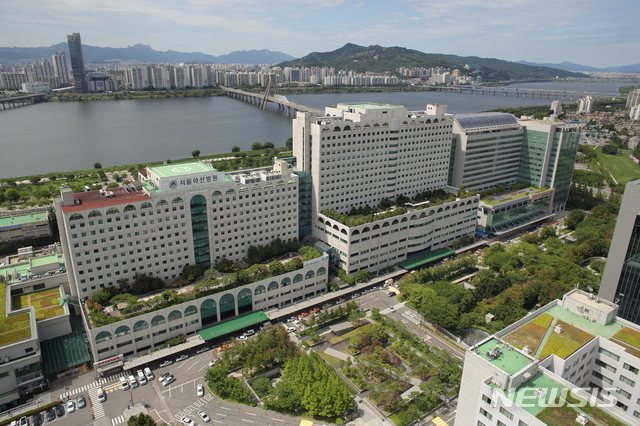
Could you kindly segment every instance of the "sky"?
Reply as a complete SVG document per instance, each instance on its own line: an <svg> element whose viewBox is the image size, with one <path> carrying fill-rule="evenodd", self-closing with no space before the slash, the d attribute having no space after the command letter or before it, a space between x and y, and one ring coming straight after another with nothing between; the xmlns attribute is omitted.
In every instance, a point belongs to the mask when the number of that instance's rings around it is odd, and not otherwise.
<svg viewBox="0 0 640 426"><path fill-rule="evenodd" d="M245 0L241 1L215 0L13 0L0 1L0 47L47 47L67 40L65 35L80 32L83 44L105 47L124 47L142 43L160 51L200 52L218 56L241 50L265 49L284 53L298 58L313 52L330 52L350 43L361 45L401 46L427 53L438 53L540 63L559 63L565 61L600 68L640 63L640 0L440 0L329 0L313 1L291 0Z"/></svg>

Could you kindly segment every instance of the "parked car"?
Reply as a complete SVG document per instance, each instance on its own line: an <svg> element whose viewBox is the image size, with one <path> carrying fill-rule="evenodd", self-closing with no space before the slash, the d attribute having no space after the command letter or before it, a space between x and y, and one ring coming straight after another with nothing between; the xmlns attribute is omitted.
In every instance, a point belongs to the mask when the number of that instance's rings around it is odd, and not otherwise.
<svg viewBox="0 0 640 426"><path fill-rule="evenodd" d="M74 412L76 408L74 400L69 400L66 405L66 407L67 413L71 413Z"/></svg>
<svg viewBox="0 0 640 426"><path fill-rule="evenodd" d="M390 305L389 308L390 312L395 312L395 309L393 305Z"/></svg>
<svg viewBox="0 0 640 426"><path fill-rule="evenodd" d="M175 381L175 377L172 375L171 375L167 377L162 381L162 385L164 386L167 386L174 381Z"/></svg>
<svg viewBox="0 0 640 426"><path fill-rule="evenodd" d="M41 413L37 412L39 413L34 413L31 418L32 426L41 426L43 422L42 418Z"/></svg>
<svg viewBox="0 0 640 426"><path fill-rule="evenodd" d="M102 387L98 387L97 390L97 396L98 402L102 403L106 401L106 393L105 393L103 388Z"/></svg>
<svg viewBox="0 0 640 426"><path fill-rule="evenodd" d="M29 421L27 417L25 416L23 416L19 421L19 426L29 426Z"/></svg>
<svg viewBox="0 0 640 426"><path fill-rule="evenodd" d="M196 426L195 422L189 418L187 417L183 417L181 420L182 423L189 426Z"/></svg>
<svg viewBox="0 0 640 426"><path fill-rule="evenodd" d="M127 390L130 388L129 382L127 381L125 377L120 377L120 383L121 389L126 391Z"/></svg>
<svg viewBox="0 0 640 426"><path fill-rule="evenodd" d="M206 423L210 421L211 420L209 416L203 411L199 411L198 414L201 419Z"/></svg>
<svg viewBox="0 0 640 426"><path fill-rule="evenodd" d="M206 346L204 347L203 347L199 349L198 349L196 353L199 354L206 352L209 348Z"/></svg>
<svg viewBox="0 0 640 426"><path fill-rule="evenodd" d="M147 380L150 381L154 379L154 375L153 373L149 367L145 367L144 369L144 373L146 377Z"/></svg>
<svg viewBox="0 0 640 426"><path fill-rule="evenodd" d="M57 417L60 417L64 416L65 412L65 409L63 405L61 404L60 404L55 407L55 412Z"/></svg>
<svg viewBox="0 0 640 426"><path fill-rule="evenodd" d="M161 363L159 367L161 368L171 365L173 362L170 360L165 360L165 361Z"/></svg>
<svg viewBox="0 0 640 426"><path fill-rule="evenodd" d="M287 330L287 332L291 333L296 331L297 330L293 327L290 327L290 326L286 328Z"/></svg>
<svg viewBox="0 0 640 426"><path fill-rule="evenodd" d="M142 370L138 370L137 373L137 378L140 383L140 385L145 385L147 382L147 380L143 371Z"/></svg>
<svg viewBox="0 0 640 426"><path fill-rule="evenodd" d="M182 355L176 359L176 362L179 362L184 360L188 358L189 356L186 354L184 354Z"/></svg>
<svg viewBox="0 0 640 426"><path fill-rule="evenodd" d="M46 411L46 420L50 422L51 421L55 420L56 416L55 410L52 408L51 408Z"/></svg>
<svg viewBox="0 0 640 426"><path fill-rule="evenodd" d="M197 387L197 396L200 397L204 396L204 388L202 384L198 384Z"/></svg>
<svg viewBox="0 0 640 426"><path fill-rule="evenodd" d="M209 360L209 366L210 368L214 366L216 362L215 360L211 360L210 362Z"/></svg>
<svg viewBox="0 0 640 426"><path fill-rule="evenodd" d="M336 301L336 305L340 304L345 302L345 300L343 299L339 299Z"/></svg>
<svg viewBox="0 0 640 426"><path fill-rule="evenodd" d="M165 373L160 376L159 379L160 382L164 381L164 379L172 375L172 373L168 372L169 373Z"/></svg>
<svg viewBox="0 0 640 426"><path fill-rule="evenodd" d="M76 400L77 408L80 409L84 408L86 405L86 401L83 395L79 395Z"/></svg>

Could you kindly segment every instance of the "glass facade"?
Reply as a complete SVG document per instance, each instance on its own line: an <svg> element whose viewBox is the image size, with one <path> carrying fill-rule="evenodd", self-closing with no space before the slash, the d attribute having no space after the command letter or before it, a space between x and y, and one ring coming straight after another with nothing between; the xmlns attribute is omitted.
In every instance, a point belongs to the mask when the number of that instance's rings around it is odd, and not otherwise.
<svg viewBox="0 0 640 426"><path fill-rule="evenodd" d="M299 224L298 229L299 233L298 238L299 240L312 233L312 180L310 175L303 171L299 171Z"/></svg>
<svg viewBox="0 0 640 426"><path fill-rule="evenodd" d="M544 186L555 188L554 203L553 211L558 211L563 210L568 198L579 140L580 134L575 131L569 132L563 131L555 133L554 137L550 163L550 169Z"/></svg>
<svg viewBox="0 0 640 426"><path fill-rule="evenodd" d="M618 316L629 321L640 324L640 311L638 307L640 303L640 216L637 216L635 221L621 273L615 298L619 298L619 309Z"/></svg>
<svg viewBox="0 0 640 426"><path fill-rule="evenodd" d="M70 55L70 59L76 92L83 93L87 91L86 74L85 74L83 53L82 48L80 33L73 33L72 35L68 35L68 44Z"/></svg>
<svg viewBox="0 0 640 426"><path fill-rule="evenodd" d="M487 217L486 228L485 232L493 234L493 233L502 232L520 225L528 223L544 216L548 214L551 198L545 198L523 206L518 207L495 214L489 214Z"/></svg>
<svg viewBox="0 0 640 426"><path fill-rule="evenodd" d="M190 203L191 213L191 218L193 237L193 244L195 255L195 263L209 267L210 265L210 253L207 210L206 199L201 195L197 195L192 198Z"/></svg>
<svg viewBox="0 0 640 426"><path fill-rule="evenodd" d="M524 134L518 174L518 182L528 182L533 186L539 187L543 171L548 137L548 133L539 131L535 131L527 129Z"/></svg>

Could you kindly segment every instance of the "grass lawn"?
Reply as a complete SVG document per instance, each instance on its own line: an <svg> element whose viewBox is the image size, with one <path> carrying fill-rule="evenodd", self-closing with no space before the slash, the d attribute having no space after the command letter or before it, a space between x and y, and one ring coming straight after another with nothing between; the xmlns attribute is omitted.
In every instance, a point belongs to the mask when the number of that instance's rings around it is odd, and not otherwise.
<svg viewBox="0 0 640 426"><path fill-rule="evenodd" d="M623 185L633 180L640 178L640 165L638 165L624 154L619 154L614 156L601 153L603 152L600 146L595 151L597 155L597 159L600 164L609 171L613 177L619 184Z"/></svg>
<svg viewBox="0 0 640 426"><path fill-rule="evenodd" d="M324 359L330 366L334 367L338 365L342 362L344 362L342 360L336 357L329 355L325 353L319 353L320 357Z"/></svg>
<svg viewBox="0 0 640 426"><path fill-rule="evenodd" d="M553 354L561 358L565 358L594 337L594 336L558 319L557 324L562 326L563 331L561 335L553 331L549 337L538 359L543 359L549 355Z"/></svg>
<svg viewBox="0 0 640 426"><path fill-rule="evenodd" d="M55 317L64 314L64 307L59 304L58 300L60 296L60 291L57 287L22 295L14 296L12 300L13 309L15 310L30 306L34 307L36 315L36 320L43 320Z"/></svg>
<svg viewBox="0 0 640 426"><path fill-rule="evenodd" d="M569 395L563 406L559 407L547 407L535 417L551 426L563 426L572 424L576 424L575 419L579 412L583 412L608 426L623 426L626 424L616 419L599 408L590 406L589 403L584 404L584 400L578 400ZM577 408L567 407L566 402L579 405L585 404L581 407ZM558 404L558 399L554 403ZM589 424L594 423L591 420Z"/></svg>
<svg viewBox="0 0 640 426"><path fill-rule="evenodd" d="M357 335L360 333L358 329L356 329L349 332L339 336L333 337L333 338L329 340L332 345L343 341L348 340L352 337Z"/></svg>
<svg viewBox="0 0 640 426"><path fill-rule="evenodd" d="M553 319L551 315L545 313L514 331L505 337L505 340L512 344L517 348L522 349L526 346L530 347L532 355L536 353L537 349Z"/></svg>
<svg viewBox="0 0 640 426"><path fill-rule="evenodd" d="M22 341L31 337L30 321L30 317L29 313L22 313L17 315L7 316L5 311L6 301L6 291L5 284L0 283L0 346L8 345Z"/></svg>
<svg viewBox="0 0 640 426"><path fill-rule="evenodd" d="M637 357L640 357L640 333L632 329L625 327L613 336L610 340L626 348L627 351Z"/></svg>

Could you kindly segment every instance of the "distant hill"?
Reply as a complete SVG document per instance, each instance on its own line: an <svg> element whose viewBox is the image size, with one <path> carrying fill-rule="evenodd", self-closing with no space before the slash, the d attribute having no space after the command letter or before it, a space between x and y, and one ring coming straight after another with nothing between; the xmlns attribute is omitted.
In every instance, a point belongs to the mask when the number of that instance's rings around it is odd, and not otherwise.
<svg viewBox="0 0 640 426"><path fill-rule="evenodd" d="M547 79L559 77L588 78L585 74L547 67L531 66L513 62L489 58L471 57L462 57L454 55L426 53L401 47L384 47L376 45L366 47L348 43L341 48L331 52L314 52L302 58L281 63L280 67L287 66L309 67L313 66L330 67L342 70L381 72L388 71L394 73L396 68L401 67L411 68L416 67L443 67L463 70L465 65L471 66L471 71L475 71L477 66L481 66L484 79L508 80L513 79Z"/></svg>
<svg viewBox="0 0 640 426"><path fill-rule="evenodd" d="M254 64L273 64L294 59L294 57L283 53L264 50L235 51L225 55L215 56L197 52L192 53L171 51L162 52L153 50L149 45L138 44L124 48L97 47L83 44L83 51L85 62L92 63L115 62L171 63L187 63L191 62L202 63L214 63L227 64L231 63ZM68 44L63 42L49 47L26 48L12 47L0 47L0 62L30 62L46 58L50 60L53 52L64 51L68 54Z"/></svg>
<svg viewBox="0 0 640 426"><path fill-rule="evenodd" d="M541 66L560 69L570 71L606 72L636 73L640 73L640 64L634 64L615 67L600 68L596 68L568 62L564 62L556 64L548 63L534 63L522 60L516 62L518 63L533 66Z"/></svg>

